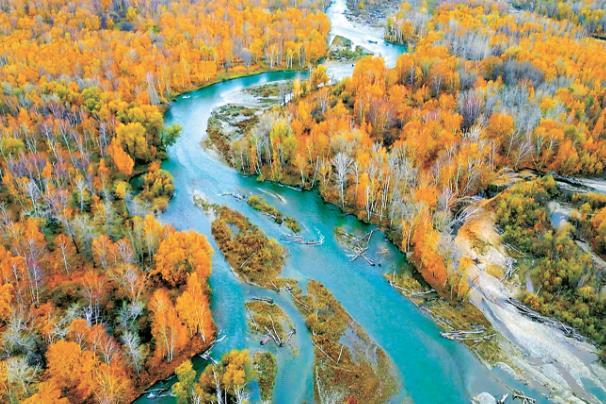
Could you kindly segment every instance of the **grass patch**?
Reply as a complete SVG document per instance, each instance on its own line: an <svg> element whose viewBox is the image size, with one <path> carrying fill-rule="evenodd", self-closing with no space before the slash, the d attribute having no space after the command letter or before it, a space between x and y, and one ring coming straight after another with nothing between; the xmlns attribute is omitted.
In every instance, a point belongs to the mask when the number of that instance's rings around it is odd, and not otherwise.
<svg viewBox="0 0 606 404"><path fill-rule="evenodd" d="M271 352L256 352L253 356L253 365L260 387L261 399L265 402L272 402L273 390L275 384L275 380L277 372L277 365L275 357Z"/></svg>
<svg viewBox="0 0 606 404"><path fill-rule="evenodd" d="M286 217L276 208L270 204L262 196L254 195L250 195L247 200L248 205L254 209L271 218L275 223L279 224L283 224L295 233L298 233L301 229L300 225L295 219L290 217Z"/></svg>
<svg viewBox="0 0 606 404"><path fill-rule="evenodd" d="M265 106L275 105L283 100L286 95L292 93L292 81L290 80L271 83L250 87L245 89L244 92L253 96L261 103Z"/></svg>
<svg viewBox="0 0 606 404"><path fill-rule="evenodd" d="M285 226L290 229L293 233L298 233L301 231L301 227L297 221L293 218L289 217L285 217L284 222Z"/></svg>
<svg viewBox="0 0 606 404"><path fill-rule="evenodd" d="M304 317L307 326L311 333L315 351L314 368L316 398L322 402L328 397L338 397L337 402L379 403L388 401L397 390L397 383L394 376L392 363L383 350L370 339L359 325L355 322L326 288L321 283L312 280L308 283L306 296L294 283L288 286L297 307Z"/></svg>
<svg viewBox="0 0 606 404"><path fill-rule="evenodd" d="M281 342L286 342L288 335L294 328L294 324L279 306L265 301L250 300L245 304L248 311L248 322L250 330L255 333L264 336L272 334L278 337Z"/></svg>
<svg viewBox="0 0 606 404"><path fill-rule="evenodd" d="M268 203L263 197L256 195L251 195L247 200L248 205L254 209L258 211L271 218L275 222L279 224L283 224L283 216L279 210Z"/></svg>
<svg viewBox="0 0 606 404"><path fill-rule="evenodd" d="M275 240L267 237L258 227L253 224L243 215L226 207L220 206L214 208L217 216L213 222L211 228L213 236L226 259L236 273L246 282L268 288L275 287L271 284L281 272L286 253L283 247Z"/></svg>
<svg viewBox="0 0 606 404"><path fill-rule="evenodd" d="M330 45L329 59L339 61L354 61L361 58L365 56L372 55L372 53L366 49L360 46L355 46L354 48L352 41L347 38L338 35L335 36Z"/></svg>

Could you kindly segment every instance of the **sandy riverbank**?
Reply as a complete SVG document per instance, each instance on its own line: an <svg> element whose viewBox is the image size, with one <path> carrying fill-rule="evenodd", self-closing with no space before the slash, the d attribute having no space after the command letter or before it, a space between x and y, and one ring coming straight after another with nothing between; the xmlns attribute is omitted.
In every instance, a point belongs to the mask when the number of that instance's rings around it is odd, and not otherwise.
<svg viewBox="0 0 606 404"><path fill-rule="evenodd" d="M515 298L518 291L518 285L500 280L508 267L513 264L495 228L494 216L488 207L488 200L481 200L471 207L475 212L460 229L455 240L457 254L470 256L474 263L466 275L471 286L469 299L477 308L481 310L492 325L504 338L502 349L506 352L518 376L544 386L551 394L554 402L600 402L590 392L590 383L605 390L606 371L598 362L597 350L592 344L565 336L561 330L553 326L536 322L525 316L508 302L508 298Z"/></svg>

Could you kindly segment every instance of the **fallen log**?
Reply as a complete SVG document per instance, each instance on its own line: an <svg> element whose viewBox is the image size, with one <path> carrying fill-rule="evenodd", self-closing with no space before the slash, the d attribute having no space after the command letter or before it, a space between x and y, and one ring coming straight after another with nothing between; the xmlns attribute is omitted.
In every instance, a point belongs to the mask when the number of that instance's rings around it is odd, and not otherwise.
<svg viewBox="0 0 606 404"><path fill-rule="evenodd" d="M281 342L279 339L269 328L265 327L266 335L270 337L278 347L282 347Z"/></svg>
<svg viewBox="0 0 606 404"><path fill-rule="evenodd" d="M292 328L288 335L286 337L284 344L288 344L292 336L296 334L296 329L294 328Z"/></svg>
<svg viewBox="0 0 606 404"><path fill-rule="evenodd" d="M426 291L412 292L410 292L410 296L413 297L423 297L427 295L434 294L437 292L433 289L430 289Z"/></svg>
<svg viewBox="0 0 606 404"><path fill-rule="evenodd" d="M517 390L513 390L512 397L513 400L519 400L524 404L533 404L537 401L533 398L528 396Z"/></svg>
<svg viewBox="0 0 606 404"><path fill-rule="evenodd" d="M373 260L369 258L369 257L364 254L362 256L370 266L375 266L378 264ZM380 267L380 264L379 265Z"/></svg>
<svg viewBox="0 0 606 404"><path fill-rule="evenodd" d="M400 291L406 296L412 298L422 298L428 300L433 299L436 292L433 288L425 291L413 291L400 286L395 283L388 278L387 279L388 284L393 287Z"/></svg>
<svg viewBox="0 0 606 404"><path fill-rule="evenodd" d="M215 345L223 341L226 337L227 336L223 335L222 336L211 343L204 351L199 354L201 357L205 357L203 355L209 354L209 352L213 349Z"/></svg>
<svg viewBox="0 0 606 404"><path fill-rule="evenodd" d="M258 297L251 297L251 300L259 301L264 302L270 304L274 304L274 300L272 298Z"/></svg>
<svg viewBox="0 0 606 404"><path fill-rule="evenodd" d="M365 236L358 237L350 233L348 233L340 229L337 229L337 235L343 239L343 246L352 252L349 256L351 263L361 257L371 266L376 266L377 264L375 261L367 256L366 253L369 249L369 244L372 236L376 230L374 229L364 235Z"/></svg>
<svg viewBox="0 0 606 404"><path fill-rule="evenodd" d="M576 329L568 325L561 322L548 317L546 317L524 305L524 304L517 300L513 298L509 297L505 301L515 307L521 314L534 321L551 326L562 331L564 335L568 337L573 338L579 341L584 341L585 339Z"/></svg>
<svg viewBox="0 0 606 404"><path fill-rule="evenodd" d="M344 345L341 345L341 347L339 355L337 359L337 364L338 364L342 355L343 349L344 349Z"/></svg>
<svg viewBox="0 0 606 404"><path fill-rule="evenodd" d="M361 249L349 260L352 262L354 261L362 255L368 250L368 247Z"/></svg>
<svg viewBox="0 0 606 404"><path fill-rule="evenodd" d="M211 362L216 365L219 362L213 358L208 351L199 356L201 356L204 359Z"/></svg>
<svg viewBox="0 0 606 404"><path fill-rule="evenodd" d="M220 196L229 196L234 197L232 198L242 201L240 200L245 200L246 198L247 197L242 194L233 192L223 192L225 193L221 193Z"/></svg>
<svg viewBox="0 0 606 404"><path fill-rule="evenodd" d="M278 333L277 332L275 328L274 322L272 317L270 314L270 320L272 325L272 329L276 338L278 341L278 346L282 347L283 345L283 343L280 338Z"/></svg>
<svg viewBox="0 0 606 404"><path fill-rule="evenodd" d="M288 241L297 243L299 244L315 246L316 245L322 245L324 242L324 236L320 233L318 232L319 237L315 240L307 240L302 237L302 236L292 233L293 234L288 234L283 232L282 235L284 239Z"/></svg>

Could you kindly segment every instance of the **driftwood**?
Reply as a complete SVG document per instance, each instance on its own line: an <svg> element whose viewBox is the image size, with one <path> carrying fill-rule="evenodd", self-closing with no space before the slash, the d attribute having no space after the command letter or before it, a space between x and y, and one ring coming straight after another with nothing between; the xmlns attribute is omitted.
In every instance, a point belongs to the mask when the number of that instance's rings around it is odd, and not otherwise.
<svg viewBox="0 0 606 404"><path fill-rule="evenodd" d="M302 236L297 234L291 233L290 234L282 232L282 235L284 239L288 241L293 242L300 244L313 246L318 245L322 245L324 242L324 236L318 230L318 239L314 240L307 240L302 237Z"/></svg>
<svg viewBox="0 0 606 404"><path fill-rule="evenodd" d="M526 306L519 301L511 297L506 299L507 303L511 304L513 306L523 315L529 318L534 321L551 326L563 332L565 336L573 338L579 341L584 341L585 339L577 330L570 326L554 319L546 317L531 309Z"/></svg>
<svg viewBox="0 0 606 404"><path fill-rule="evenodd" d="M217 364L218 362L210 355L210 351L214 348L215 345L223 341L226 337L227 336L223 335L221 337L212 342L209 346L204 352L200 353L200 357L213 363L213 364Z"/></svg>
<svg viewBox="0 0 606 404"><path fill-rule="evenodd" d="M201 357L206 360L211 362L216 365L219 362L213 358L207 351L206 353L202 354Z"/></svg>
<svg viewBox="0 0 606 404"><path fill-rule="evenodd" d="M272 325L272 329L274 334L275 335L278 342L278 346L282 347L283 345L283 344L275 328L275 325L272 317L270 314L270 320Z"/></svg>
<svg viewBox="0 0 606 404"><path fill-rule="evenodd" d="M424 297L428 295L432 295L436 294L436 291L434 289L430 289L425 291L419 291L411 292L408 294L412 297Z"/></svg>
<svg viewBox="0 0 606 404"><path fill-rule="evenodd" d="M477 328L479 329L469 330L456 330L449 332L441 332L440 335L448 339L454 340L458 340L467 339L468 336L472 336L484 334L485 330L484 328Z"/></svg>
<svg viewBox="0 0 606 404"><path fill-rule="evenodd" d="M354 261L358 258L363 254L367 252L368 251L368 247L364 247L366 248L359 249L359 251L349 260L353 262Z"/></svg>
<svg viewBox="0 0 606 404"><path fill-rule="evenodd" d="M341 347L339 355L337 359L337 364L338 364L342 355L343 349L344 349L344 345L341 345Z"/></svg>
<svg viewBox="0 0 606 404"><path fill-rule="evenodd" d="M256 297L251 297L251 300L259 301L264 302L270 304L274 304L274 300L272 298Z"/></svg>
<svg viewBox="0 0 606 404"><path fill-rule="evenodd" d="M292 328L291 331L287 335L285 339L284 344L288 344L293 335L297 334L296 333L296 329L294 328Z"/></svg>
<svg viewBox="0 0 606 404"><path fill-rule="evenodd" d="M354 261L361 257L371 266L377 265L377 263L366 255L369 249L370 240L375 231L375 228L361 237L358 237L350 233L343 231L338 230L337 234L344 242L345 247L351 251L350 255L349 253L350 262Z"/></svg>
<svg viewBox="0 0 606 404"><path fill-rule="evenodd" d="M393 282L388 277L387 281L389 285L399 290L406 296L412 298L420 298L428 300L435 299L436 295L436 291L433 289L429 289L425 291L413 291L400 286Z"/></svg>
<svg viewBox="0 0 606 404"><path fill-rule="evenodd" d="M310 311L310 307L295 295L292 291L292 287L288 285L286 285L286 289L289 294L293 300L294 301L295 301L303 307L308 312Z"/></svg>
<svg viewBox="0 0 606 404"><path fill-rule="evenodd" d="M282 196L274 192L271 192L263 189L259 187L256 188L261 192L265 194L273 197L279 200L280 202L285 203L286 203L286 199Z"/></svg>
<svg viewBox="0 0 606 404"><path fill-rule="evenodd" d="M270 283L274 289L275 291L279 292L281 290L280 287L277 286L273 280L271 281L270 282Z"/></svg>
<svg viewBox="0 0 606 404"><path fill-rule="evenodd" d="M327 353L321 348L320 344L314 343L314 347L318 349L321 352L329 359L336 364L338 363Z"/></svg>
<svg viewBox="0 0 606 404"><path fill-rule="evenodd" d="M272 340L273 340L275 344L279 347L281 347L283 346L281 342L281 341L277 335L275 335L273 331L266 327L265 329L266 333L266 337L268 337Z"/></svg>
<svg viewBox="0 0 606 404"><path fill-rule="evenodd" d="M239 269L242 269L250 260L251 259L255 256L257 252L255 251L247 257L239 266Z"/></svg>
<svg viewBox="0 0 606 404"><path fill-rule="evenodd" d="M519 400L524 404L533 404L537 402L534 398L527 396L521 392L517 390L513 390L512 397L513 400Z"/></svg>
<svg viewBox="0 0 606 404"><path fill-rule="evenodd" d="M233 198L241 201L246 199L246 196L242 194L233 192L223 192L225 193L221 193L220 196L229 196L233 197Z"/></svg>

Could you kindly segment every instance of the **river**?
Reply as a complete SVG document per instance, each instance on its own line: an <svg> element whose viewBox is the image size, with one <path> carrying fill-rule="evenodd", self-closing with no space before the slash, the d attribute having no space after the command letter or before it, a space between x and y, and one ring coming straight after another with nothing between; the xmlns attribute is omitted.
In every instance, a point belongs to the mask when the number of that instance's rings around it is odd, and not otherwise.
<svg viewBox="0 0 606 404"><path fill-rule="evenodd" d="M371 227L360 222L354 217L341 214L338 209L323 202L316 191L304 192L241 175L200 145L212 110L224 104L236 92L246 87L304 76L294 72L269 72L222 82L178 97L166 112L166 125L177 123L183 127L182 133L163 165L174 177L176 193L160 220L180 230L192 229L206 235L215 250L210 284L212 289L212 311L221 341L213 348L212 356L218 359L228 350L247 348L255 352L259 347L258 340L248 336L244 304L251 296L270 296L293 318L297 331L296 338L297 352L295 356L286 348L277 353L279 369L274 394L274 402L281 403L313 402L313 347L302 318L290 300L284 295L244 284L237 279L214 242L210 229L212 219L193 205L192 196L196 191L212 202L223 204L244 214L267 234L281 242L288 252L283 276L298 280L304 285L308 279L317 279L328 288L352 317L385 351L394 363L401 389L394 403L407 399L421 403L448 403L469 402L470 398L484 390L498 397L515 387L537 397L538 393L516 381L500 368L488 369L462 344L442 338L436 325L415 306L387 283L383 276L385 272L408 267L405 257L378 231L373 237L370 251L383 251L379 258L383 266L370 268L363 259L351 262L334 237L335 226L345 226L350 230L368 231ZM332 35L342 35L384 57L389 65L393 65L403 48L384 43L380 30L353 24L344 16L345 0L336 0L327 11L332 23ZM326 239L320 247L284 242L279 227L244 203L220 194L224 192L263 194L286 215L294 217L302 226L304 238L316 238L321 235ZM157 393L174 383L174 378L154 385L137 403L174 401L169 395ZM350 74L352 67L348 65L328 65L329 73L337 78ZM254 383L251 387L252 402L258 400L258 388ZM207 362L197 357L193 363L199 371Z"/></svg>

